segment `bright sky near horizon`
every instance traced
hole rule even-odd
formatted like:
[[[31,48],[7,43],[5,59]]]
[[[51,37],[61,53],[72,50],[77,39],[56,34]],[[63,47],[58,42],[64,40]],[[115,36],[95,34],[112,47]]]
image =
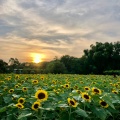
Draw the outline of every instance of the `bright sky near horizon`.
[[[0,58],[7,62],[11,58],[17,58],[21,62],[28,62],[32,61],[32,58],[37,55],[40,56],[41,61],[52,60],[56,56],[60,57],[63,55],[68,55],[76,57],[82,57],[84,49],[89,49],[90,44],[95,44],[95,42],[113,42],[120,41],[120,0],[0,0]]]

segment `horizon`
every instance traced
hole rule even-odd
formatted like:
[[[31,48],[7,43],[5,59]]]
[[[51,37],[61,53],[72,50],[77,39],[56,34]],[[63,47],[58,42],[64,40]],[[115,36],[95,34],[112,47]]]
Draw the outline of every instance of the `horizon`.
[[[41,59],[41,61],[48,61],[53,60],[55,56],[60,57],[64,55],[68,55],[73,56],[79,58],[83,55],[83,49],[89,49],[91,44],[95,44],[97,42],[103,42],[101,43],[109,42],[113,43],[119,41],[120,37],[120,21],[120,1],[116,0],[105,0],[107,1],[101,0],[102,1],[96,0],[85,0],[87,1],[81,0],[44,0],[20,0],[22,1],[14,0],[1,0],[0,3],[0,46],[0,59],[8,62],[10,58],[17,58],[21,62],[26,62],[33,61],[34,57],[37,55],[36,59]]]
[[[33,54],[33,56],[31,60],[32,61],[24,61],[22,62],[17,58],[19,62],[22,63],[30,63],[39,64],[43,62],[49,62],[55,59],[59,59],[63,56],[66,56],[67,55],[71,57],[77,58],[81,58],[84,54],[83,55],[79,57],[75,57],[74,55],[70,56],[72,55],[65,54],[61,56],[57,57],[59,56],[54,56],[54,58],[47,60],[45,58],[45,60],[39,55],[41,54]],[[109,42],[107,43],[112,43],[113,44],[118,42],[120,41],[115,41],[117,42]],[[10,58],[6,61],[4,62],[9,63]],[[107,42],[100,42],[98,43],[103,43],[103,44]],[[15,59],[17,59],[14,57],[10,57]],[[4,61],[4,60],[0,58],[0,59]],[[83,51],[86,50],[85,48]],[[92,43],[91,45],[93,45]],[[90,50],[89,48],[88,50]],[[97,43],[97,42],[96,41],[96,43]],[[95,45],[95,44],[94,43],[94,45]],[[89,47],[90,49],[90,46]],[[36,60],[36,58],[37,58],[37,59]],[[42,59],[41,60],[41,58],[42,58]]]

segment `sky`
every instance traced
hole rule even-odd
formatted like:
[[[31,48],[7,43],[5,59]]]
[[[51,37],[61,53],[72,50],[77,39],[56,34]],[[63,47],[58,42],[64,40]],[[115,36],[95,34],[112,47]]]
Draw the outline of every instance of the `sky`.
[[[84,54],[83,51],[85,49],[90,49],[90,45],[99,42],[115,42],[120,41],[120,0],[0,0],[0,58],[7,62],[8,62],[10,58],[17,58],[21,62],[28,62],[32,61],[33,57],[38,55],[41,56],[42,61],[46,61],[53,60],[56,56],[59,58],[64,55],[68,55],[80,58]]]

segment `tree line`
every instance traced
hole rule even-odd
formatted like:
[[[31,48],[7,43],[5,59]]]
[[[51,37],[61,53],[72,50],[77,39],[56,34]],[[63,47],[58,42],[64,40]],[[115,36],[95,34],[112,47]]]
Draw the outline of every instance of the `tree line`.
[[[90,45],[90,49],[86,49],[82,52],[84,52],[83,56],[79,58],[68,55],[63,55],[62,57],[58,58],[56,57],[52,60],[48,62],[43,61],[45,62],[37,63],[39,64],[24,62],[26,63],[20,63],[18,59],[16,58],[11,58],[9,59],[9,63],[7,63],[1,59],[0,60],[0,73],[13,73],[11,72],[19,73],[23,73],[27,74],[32,73],[51,73],[58,74],[62,73],[67,74],[103,74],[104,71],[115,70],[120,70],[120,41],[112,43],[106,42],[104,43],[98,42],[97,41],[95,45]]]

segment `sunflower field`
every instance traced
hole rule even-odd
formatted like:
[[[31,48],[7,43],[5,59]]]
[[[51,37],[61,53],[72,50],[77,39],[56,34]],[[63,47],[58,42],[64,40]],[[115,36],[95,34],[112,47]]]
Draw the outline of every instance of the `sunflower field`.
[[[120,77],[118,76],[114,78],[113,76],[93,75],[89,75],[55,74],[19,74],[0,74],[0,120],[119,120],[120,116]]]

